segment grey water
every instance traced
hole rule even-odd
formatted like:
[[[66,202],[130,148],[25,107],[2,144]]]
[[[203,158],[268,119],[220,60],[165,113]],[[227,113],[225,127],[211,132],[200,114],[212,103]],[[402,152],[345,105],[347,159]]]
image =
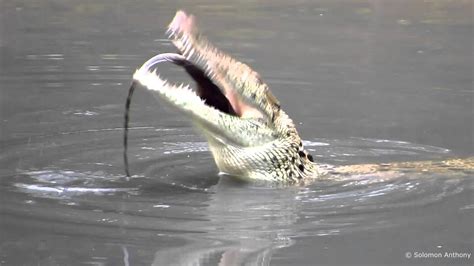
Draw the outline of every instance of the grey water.
[[[346,164],[445,159],[473,155],[473,3],[469,0],[390,1],[386,0],[302,1],[121,1],[63,1],[0,1],[0,265],[458,265],[474,265],[474,257],[445,257],[445,253],[472,254],[474,242],[474,174],[470,172],[448,175],[427,170],[420,173],[407,173],[395,178],[383,178],[384,174],[333,180],[322,180],[303,187],[276,187],[268,185],[239,183],[226,176],[219,176],[204,140],[178,111],[154,99],[145,89],[137,90],[132,103],[129,148],[131,179],[126,181],[122,156],[123,111],[128,88],[134,69],[156,53],[176,51],[165,36],[166,26],[179,8],[196,15],[200,27],[217,46],[250,65],[259,72],[297,125],[306,146],[319,162],[341,165]],[[172,81],[187,81],[184,71],[163,64],[163,76]]]

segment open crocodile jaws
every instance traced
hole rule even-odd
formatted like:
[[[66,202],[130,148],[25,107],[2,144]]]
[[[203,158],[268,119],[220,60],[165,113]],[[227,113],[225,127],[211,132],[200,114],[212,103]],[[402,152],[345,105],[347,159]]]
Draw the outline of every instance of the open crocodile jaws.
[[[169,61],[182,66],[198,84],[195,91],[188,86],[171,84],[151,71],[151,65],[146,63],[134,73],[133,78],[160,97],[173,105],[190,117],[193,123],[201,130],[208,141],[210,149],[217,166],[221,172],[246,179],[277,181],[288,183],[300,183],[320,175],[322,171],[305,150],[293,122],[281,108],[279,103],[256,72],[245,64],[238,61],[214,47],[197,29],[193,16],[188,15],[182,11],[178,11],[167,29],[171,39],[182,55],[168,54]]]

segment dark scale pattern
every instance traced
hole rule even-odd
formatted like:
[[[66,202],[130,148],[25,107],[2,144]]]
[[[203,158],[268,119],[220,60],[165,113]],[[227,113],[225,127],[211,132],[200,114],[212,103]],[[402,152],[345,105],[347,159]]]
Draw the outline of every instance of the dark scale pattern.
[[[304,165],[302,164],[301,163],[298,167],[301,172],[304,172]]]
[[[278,161],[278,159],[276,155],[273,155],[271,158],[271,162],[274,164],[276,164]]]

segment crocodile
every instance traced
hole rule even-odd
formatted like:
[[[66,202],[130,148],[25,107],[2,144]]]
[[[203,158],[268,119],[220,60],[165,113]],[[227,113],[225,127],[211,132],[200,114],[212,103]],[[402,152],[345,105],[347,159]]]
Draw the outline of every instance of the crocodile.
[[[245,63],[240,62],[217,48],[208,41],[197,28],[194,16],[178,11],[168,27],[169,38],[180,53],[160,54],[150,59],[134,73],[127,104],[128,110],[131,96],[136,85],[140,84],[162,99],[174,106],[188,116],[193,123],[203,134],[207,141],[215,162],[220,172],[248,180],[260,180],[291,184],[304,184],[321,177],[350,174],[366,174],[391,171],[403,172],[407,170],[444,172],[460,170],[470,172],[474,171],[474,157],[459,159],[450,159],[437,162],[430,161],[412,162],[400,162],[381,164],[366,164],[346,166],[334,166],[315,162],[312,155],[305,149],[294,123],[281,107],[280,103],[260,76]],[[182,67],[190,75],[197,85],[194,91],[189,85],[175,85],[159,76],[153,69],[159,62],[170,62]],[[128,121],[128,112],[126,112],[126,129]]]

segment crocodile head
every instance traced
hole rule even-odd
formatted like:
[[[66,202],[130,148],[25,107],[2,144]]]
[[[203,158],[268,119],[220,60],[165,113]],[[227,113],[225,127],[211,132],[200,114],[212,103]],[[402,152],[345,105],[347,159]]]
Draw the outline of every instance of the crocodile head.
[[[158,96],[173,105],[190,117],[191,121],[201,130],[208,141],[210,149],[217,166],[221,172],[246,179],[278,181],[288,183],[301,183],[308,179],[318,176],[318,167],[313,162],[312,156],[305,151],[300,137],[293,122],[282,109],[279,102],[257,73],[247,65],[238,61],[214,47],[198,30],[193,16],[188,15],[182,11],[178,11],[168,28],[169,37],[181,54],[168,54],[167,59],[183,67],[197,83],[196,89],[192,90],[189,85],[173,85],[150,70],[150,64],[145,64],[135,72],[134,79]]]

